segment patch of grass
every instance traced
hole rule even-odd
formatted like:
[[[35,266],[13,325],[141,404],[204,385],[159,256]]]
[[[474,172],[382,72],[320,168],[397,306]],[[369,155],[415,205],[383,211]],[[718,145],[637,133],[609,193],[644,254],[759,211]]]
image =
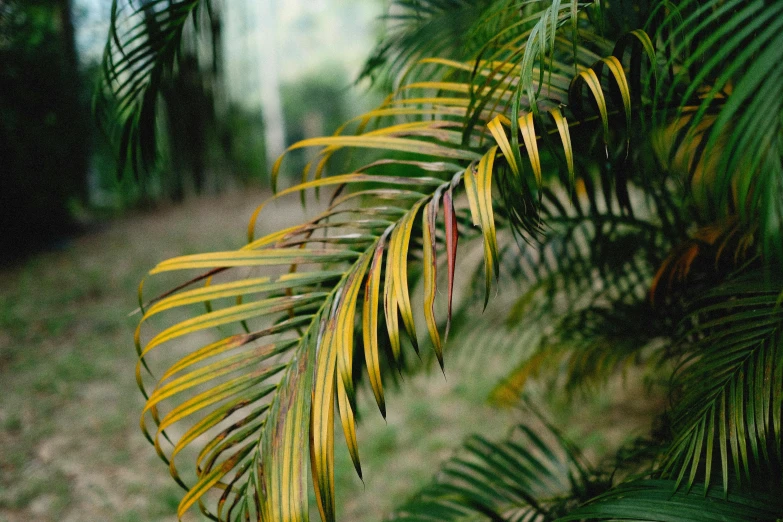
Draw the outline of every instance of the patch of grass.
[[[69,484],[70,479],[60,471],[48,472],[37,472],[26,480],[13,485],[0,495],[0,509],[5,508],[15,510],[20,510],[28,507],[38,499],[40,505],[35,507],[39,509],[43,508],[54,513],[60,512],[67,507],[71,500]]]

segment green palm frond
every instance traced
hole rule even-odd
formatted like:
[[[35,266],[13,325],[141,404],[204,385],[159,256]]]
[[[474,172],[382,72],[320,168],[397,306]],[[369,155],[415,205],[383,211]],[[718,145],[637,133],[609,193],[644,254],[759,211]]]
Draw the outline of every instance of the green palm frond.
[[[94,98],[95,110],[103,126],[111,133],[115,134],[119,145],[119,173],[128,164],[135,174],[148,169],[156,162],[157,147],[156,126],[156,110],[162,85],[170,76],[176,65],[185,26],[191,22],[198,27],[199,14],[204,5],[208,5],[208,0],[112,0],[110,31],[104,54],[102,66],[103,74]]]
[[[701,491],[674,491],[674,482],[662,480],[641,480],[619,485],[598,496],[583,506],[576,509],[567,515],[556,519],[563,522],[581,520],[628,520],[658,522],[687,522],[773,520],[778,519],[783,512],[783,505],[779,496],[745,490],[734,492],[725,497],[720,493],[710,489],[706,495]]]
[[[520,361],[495,390],[496,398],[504,397],[504,402],[517,400],[529,375],[536,372],[545,360],[551,369],[561,357],[567,359],[565,385],[570,388],[593,377],[604,378],[623,363],[642,360],[641,353],[650,341],[668,336],[671,324],[680,319],[668,308],[654,308],[648,298],[650,281],[664,255],[677,240],[669,223],[681,219],[672,208],[671,196],[664,191],[658,198],[640,198],[642,192],[632,186],[633,212],[621,208],[611,195],[605,198],[599,184],[585,177],[579,179],[578,189],[570,196],[544,189],[541,212],[544,229],[536,240],[503,250],[501,264],[518,296],[508,306],[506,326],[518,339],[525,330],[538,331],[541,339],[520,344],[509,355]]]
[[[407,521],[534,520],[553,520],[559,513],[608,487],[608,482],[594,474],[575,449],[558,434],[548,429],[534,429],[526,425],[518,425],[502,442],[492,442],[480,436],[469,437],[452,458],[443,464],[435,480],[394,511],[389,520]]]
[[[676,389],[681,396],[672,413],[673,444],[666,457],[663,472],[690,487],[698,477],[708,489],[714,474],[722,474],[723,490],[728,492],[730,475],[735,475],[738,482],[750,479],[751,469],[759,470],[762,461],[773,467],[781,466],[781,424],[783,373],[781,348],[783,313],[778,305],[782,286],[778,277],[759,273],[737,278],[721,285],[705,295],[696,306],[691,319],[695,326],[686,335],[686,355],[675,377]]]
[[[679,120],[687,122],[677,135],[682,145],[692,151],[677,164],[701,208],[715,218],[736,211],[744,221],[759,222],[767,253],[781,255],[780,245],[773,238],[778,238],[783,212],[780,180],[783,174],[779,141],[783,131],[783,32],[783,5],[776,2],[725,2],[718,0],[703,2],[687,0],[669,11],[660,27],[660,37],[670,52],[666,57],[666,67],[674,73],[669,89],[660,91],[664,108],[680,108]],[[671,118],[671,113],[663,113],[662,117]],[[673,147],[671,157],[677,155]]]

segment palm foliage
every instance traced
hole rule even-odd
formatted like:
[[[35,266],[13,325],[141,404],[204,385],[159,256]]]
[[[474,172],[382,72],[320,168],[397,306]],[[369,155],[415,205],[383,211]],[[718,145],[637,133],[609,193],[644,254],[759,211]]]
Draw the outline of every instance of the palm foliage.
[[[514,428],[506,439],[500,442],[493,442],[477,436],[467,439],[457,454],[444,464],[438,478],[395,511],[392,519],[404,521],[489,519],[494,520],[551,520],[578,504],[580,499],[586,500],[608,487],[609,481],[588,467],[575,449],[559,435],[547,428],[536,430],[527,425],[519,425]]]
[[[94,98],[95,111],[103,128],[115,137],[118,147],[118,172],[122,174],[127,164],[136,175],[150,170],[157,162],[159,140],[157,130],[156,114],[161,92],[174,73],[181,55],[183,35],[189,22],[197,31],[200,27],[200,12],[205,10],[211,15],[210,2],[198,0],[112,0],[110,31],[103,56],[103,74]]]
[[[402,519],[576,520],[580,519],[741,520],[781,517],[783,509],[771,493],[781,486],[781,410],[783,406],[783,359],[780,352],[781,140],[779,9],[775,2],[642,2],[630,9],[625,2],[400,2],[392,12],[400,24],[374,55],[365,73],[383,70],[398,86],[380,107],[349,122],[334,135],[306,140],[290,148],[317,147],[318,155],[302,174],[302,183],[277,192],[277,198],[333,186],[334,196],[312,220],[255,238],[256,223],[269,211],[261,205],[250,222],[248,244],[235,251],[182,256],[160,263],[150,274],[174,289],[147,303],[136,337],[139,385],[147,399],[141,427],[186,491],[178,515],[196,505],[217,520],[302,520],[308,517],[308,474],[322,520],[335,519],[334,482],[335,409],[356,471],[362,473],[355,419],[358,375],[365,371],[378,407],[385,414],[384,375],[404,360],[406,351],[428,344],[443,369],[445,338],[463,335],[451,314],[463,315],[475,296],[485,308],[501,275],[518,284],[508,319],[510,330],[540,328],[538,347],[518,353],[502,389],[505,397],[519,395],[527,378],[547,361],[562,360],[567,387],[607,376],[627,364],[664,362],[675,366],[671,381],[671,411],[660,413],[666,428],[640,451],[621,454],[613,469],[588,468],[568,443],[548,444],[527,427],[503,443],[468,440],[466,455],[446,464],[440,478],[396,514]],[[475,240],[483,255],[481,284],[464,302],[455,302],[457,244],[467,249]],[[326,177],[324,166],[345,148],[373,150],[379,157]],[[465,29],[459,42],[445,40],[456,16]],[[188,468],[179,463],[191,445],[199,452]]]

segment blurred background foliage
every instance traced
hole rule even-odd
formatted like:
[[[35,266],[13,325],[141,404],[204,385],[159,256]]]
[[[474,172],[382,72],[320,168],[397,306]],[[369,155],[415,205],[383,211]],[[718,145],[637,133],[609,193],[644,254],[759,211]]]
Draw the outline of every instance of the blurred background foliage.
[[[99,0],[0,0],[0,171],[4,184],[0,196],[0,255],[6,262],[61,243],[88,226],[137,208],[154,208],[182,201],[198,194],[215,194],[244,187],[268,187],[268,168],[285,147],[304,137],[332,133],[349,115],[376,104],[381,92],[356,85],[364,57],[380,35],[381,1],[331,0],[281,2],[240,0],[229,2],[216,0],[184,27],[182,43],[170,74],[164,76],[155,102],[159,109],[150,123],[157,142],[154,156],[146,159],[145,169],[131,168],[142,158],[124,158],[118,151],[117,122],[105,117],[119,114],[101,92],[102,62],[111,12],[111,2]],[[297,174],[309,159],[304,152],[293,155],[283,175]],[[144,0],[153,17],[162,4]]]
[[[0,141],[0,166],[4,186],[0,194],[0,255],[7,258],[14,251],[25,251],[73,231],[73,210],[87,195],[86,173],[89,160],[90,135],[89,92],[79,68],[72,15],[69,0],[45,0],[0,2]]]

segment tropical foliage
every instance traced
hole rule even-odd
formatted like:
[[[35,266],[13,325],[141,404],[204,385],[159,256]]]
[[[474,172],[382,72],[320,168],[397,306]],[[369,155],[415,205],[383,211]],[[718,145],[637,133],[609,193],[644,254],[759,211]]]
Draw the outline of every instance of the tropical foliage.
[[[0,197],[0,260],[6,261],[59,240],[77,230],[78,226],[72,214],[74,204],[86,196],[90,135],[88,108],[85,98],[89,93],[79,69],[69,2],[60,0],[8,0],[0,4],[0,82],[3,86],[0,98],[0,159],[3,187]]]
[[[276,198],[327,188],[336,189],[311,220],[257,238],[255,232],[267,209],[259,206],[250,223],[247,245],[235,251],[188,255],[164,261],[150,272],[152,283],[173,288],[150,301],[140,297],[144,314],[136,334],[138,383],[147,400],[141,427],[185,491],[178,515],[196,506],[217,520],[307,520],[310,477],[322,520],[335,519],[334,458],[336,416],[358,475],[361,471],[355,412],[358,386],[369,385],[381,412],[385,413],[384,383],[410,351],[428,344],[443,369],[445,344],[455,344],[489,319],[473,312],[475,302],[486,307],[499,280],[515,293],[505,324],[513,333],[535,331],[539,342],[501,352],[514,369],[496,389],[496,397],[517,401],[530,374],[548,375],[565,391],[603,380],[632,363],[669,371],[670,402],[649,438],[622,450],[608,466],[593,467],[552,428],[537,430],[521,425],[505,440],[470,439],[432,483],[392,515],[403,520],[769,520],[781,517],[783,370],[780,260],[783,256],[783,175],[781,163],[783,112],[783,2],[722,0],[561,2],[429,0],[397,0],[390,11],[388,36],[368,61],[365,76],[393,82],[395,89],[380,107],[350,121],[334,135],[302,141],[290,147],[317,149],[299,184],[277,191]],[[478,289],[469,285],[473,272],[456,273],[458,251],[478,248],[483,259]],[[347,166],[324,169],[344,149],[359,149]],[[164,6],[173,14],[195,3],[172,1]],[[197,449],[196,463],[180,461],[190,445]],[[501,353],[487,344],[485,358]]]
[[[165,196],[177,201],[182,200],[188,190],[200,193],[215,187],[213,150],[223,137],[222,76],[221,7],[218,2],[154,0],[115,0],[112,4],[110,29],[102,60],[102,74],[94,94],[93,105],[100,125],[116,144],[117,172],[122,177],[127,170],[133,173],[144,198],[153,199]],[[169,165],[161,161],[163,155],[170,157]]]

